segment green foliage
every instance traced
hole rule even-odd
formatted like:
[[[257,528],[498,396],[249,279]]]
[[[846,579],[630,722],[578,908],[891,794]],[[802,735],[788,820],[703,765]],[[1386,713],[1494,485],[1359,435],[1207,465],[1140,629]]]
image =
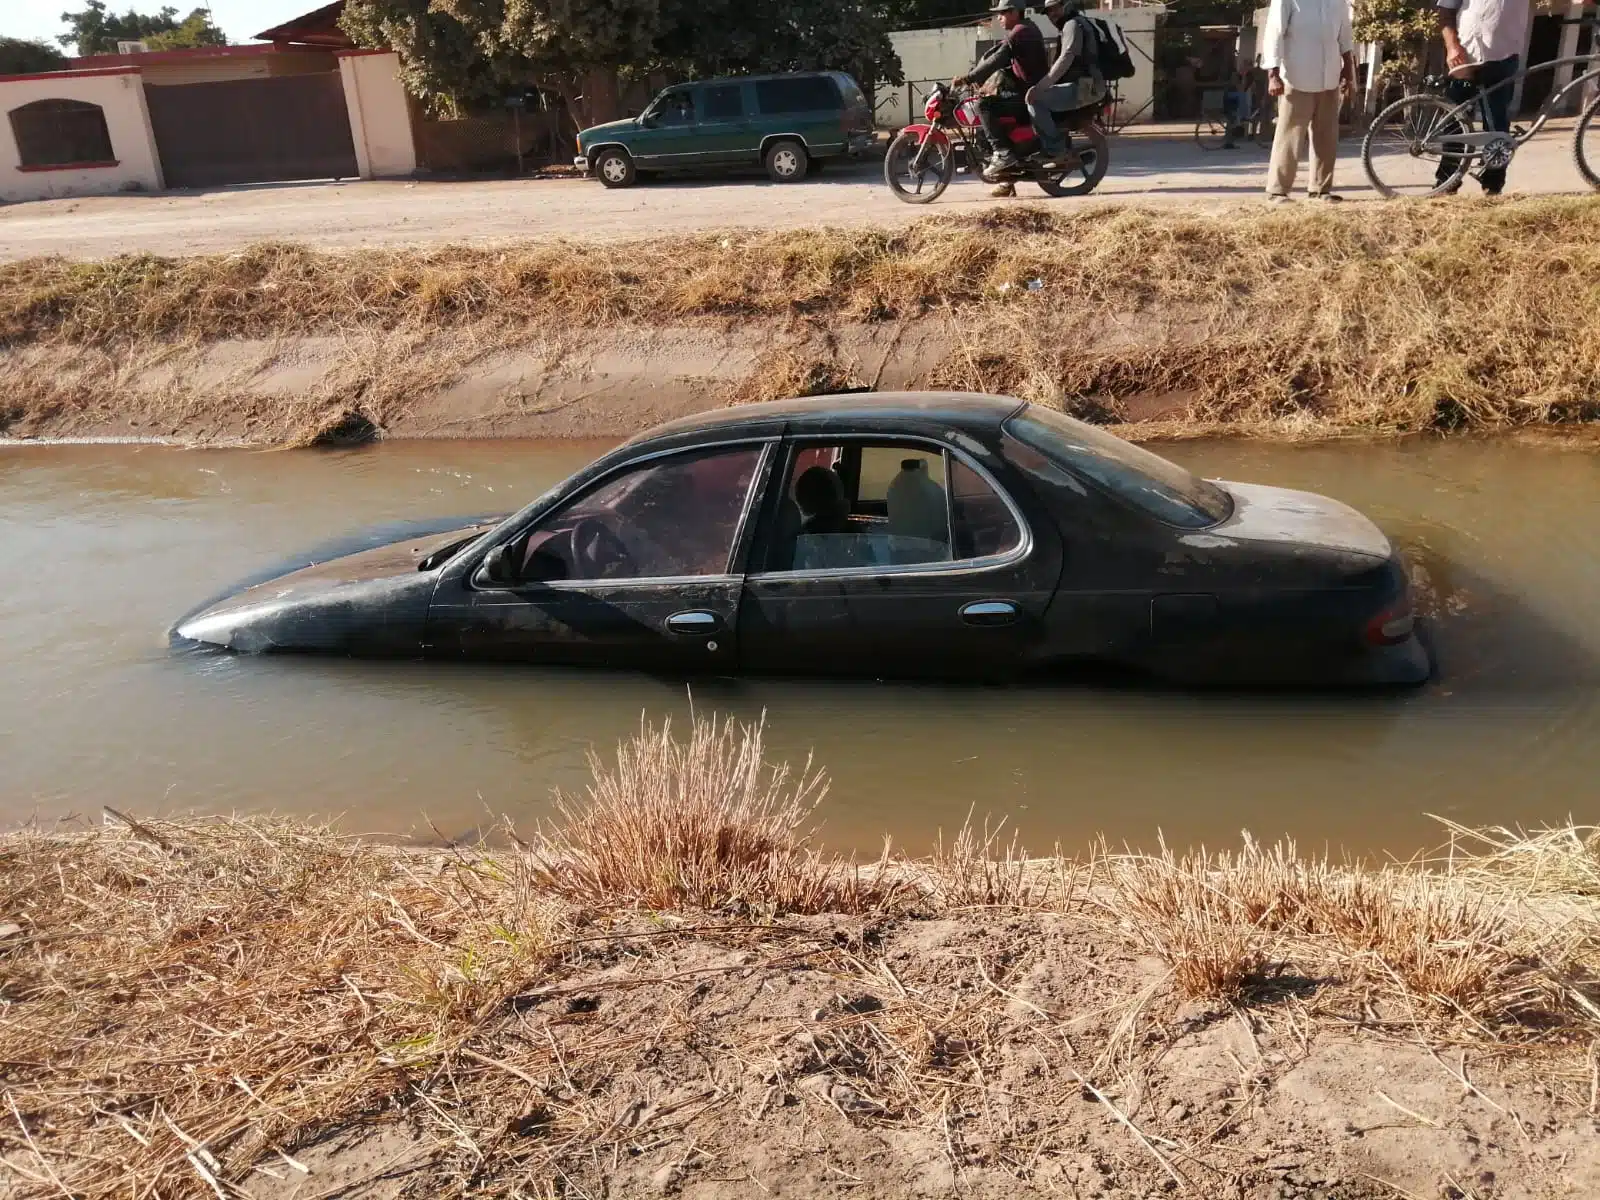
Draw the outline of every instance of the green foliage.
[[[66,65],[66,57],[57,49],[44,42],[7,37],[0,37],[0,75],[37,73],[61,69]]]
[[[1437,36],[1437,21],[1433,0],[1356,0],[1354,8],[1354,32],[1358,41],[1381,41],[1384,46],[1384,75],[1412,79],[1421,75],[1430,41]]]
[[[56,38],[61,46],[75,46],[78,56],[115,53],[118,41],[145,41],[153,50],[227,44],[221,30],[211,23],[207,9],[196,8],[180,23],[176,7],[164,6],[154,15],[141,14],[131,8],[122,14],[109,13],[103,0],[85,0],[85,7],[79,12],[62,12],[61,17],[71,32]]]
[[[640,78],[656,73],[685,78],[725,74],[826,68],[848,71],[865,84],[901,82],[900,65],[890,43],[883,7],[872,0],[780,0],[753,6],[746,0],[347,0],[340,25],[359,45],[393,47],[402,57],[402,77],[412,94],[429,99],[447,97],[457,106],[487,101],[515,87],[539,85],[575,98],[581,91],[590,113],[615,96],[617,74]]]

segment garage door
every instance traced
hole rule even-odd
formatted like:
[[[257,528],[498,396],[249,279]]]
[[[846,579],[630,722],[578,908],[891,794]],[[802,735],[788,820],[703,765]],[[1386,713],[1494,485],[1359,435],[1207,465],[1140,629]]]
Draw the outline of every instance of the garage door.
[[[358,170],[340,74],[336,72],[166,86],[145,85],[145,93],[167,187],[176,188],[290,180],[357,177]]]

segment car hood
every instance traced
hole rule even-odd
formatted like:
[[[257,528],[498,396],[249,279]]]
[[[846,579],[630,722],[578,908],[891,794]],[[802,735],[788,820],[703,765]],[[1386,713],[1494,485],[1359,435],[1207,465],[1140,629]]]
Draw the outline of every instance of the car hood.
[[[278,616],[290,610],[324,603],[341,593],[366,594],[386,583],[405,583],[418,578],[420,562],[433,553],[492,529],[496,522],[460,526],[447,531],[409,537],[313,563],[250,585],[182,619],[174,631],[180,639],[226,645],[234,644],[234,633],[254,620]]]
[[[1186,544],[1217,546],[1236,541],[1263,542],[1313,546],[1385,560],[1393,554],[1387,536],[1367,517],[1341,502],[1314,493],[1254,484],[1214,481],[1232,496],[1234,510],[1227,520],[1212,528],[1180,539]]]
[[[611,122],[584,129],[580,134],[580,141],[586,145],[599,138],[611,135],[615,135],[634,130],[638,127],[637,119],[628,118]]]

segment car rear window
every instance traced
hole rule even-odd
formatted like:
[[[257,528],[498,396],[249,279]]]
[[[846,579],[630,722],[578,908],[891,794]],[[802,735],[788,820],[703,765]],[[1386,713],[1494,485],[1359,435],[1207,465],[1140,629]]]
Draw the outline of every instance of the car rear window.
[[[789,78],[762,81],[756,84],[757,101],[761,112],[766,115],[776,115],[820,111],[838,111],[844,106],[837,83],[825,76],[797,76]]]
[[[837,81],[843,97],[844,105],[852,107],[866,107],[865,97],[854,80],[848,77],[841,77]]]
[[[1004,422],[1003,431],[1062,469],[1088,480],[1165,523],[1186,528],[1206,528],[1228,518],[1233,508],[1228,493],[1181,467],[1113,435],[1052,410],[1031,405]]]

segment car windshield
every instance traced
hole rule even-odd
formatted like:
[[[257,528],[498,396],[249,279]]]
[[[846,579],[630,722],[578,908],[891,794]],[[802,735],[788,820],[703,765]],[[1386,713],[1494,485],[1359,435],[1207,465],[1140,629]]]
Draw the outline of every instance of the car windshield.
[[[1003,423],[1005,432],[1061,467],[1091,481],[1166,523],[1187,528],[1203,528],[1227,519],[1233,506],[1226,492],[1177,465],[1106,432],[1052,410],[1031,405]]]

